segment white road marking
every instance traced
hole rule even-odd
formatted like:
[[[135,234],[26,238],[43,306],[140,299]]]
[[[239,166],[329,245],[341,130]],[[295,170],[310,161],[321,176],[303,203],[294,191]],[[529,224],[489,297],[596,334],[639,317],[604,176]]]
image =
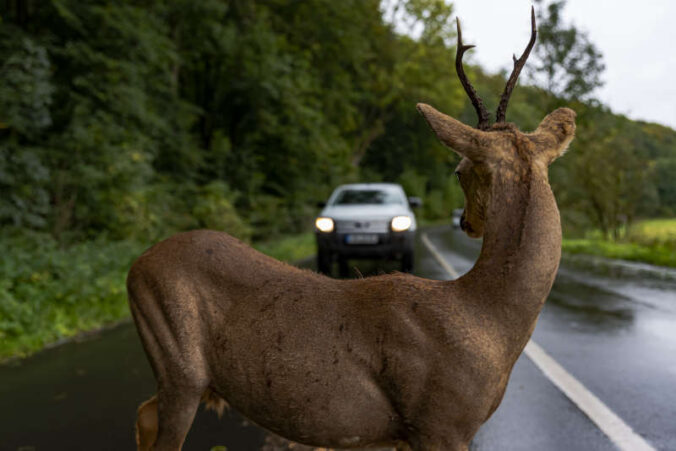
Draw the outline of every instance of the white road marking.
[[[640,436],[628,425],[580,382],[560,365],[535,342],[531,339],[525,349],[525,353],[544,374],[555,385],[593,421],[610,439],[620,450],[633,451],[654,451],[655,449]]]
[[[423,233],[421,239],[421,240],[441,267],[454,279],[458,278],[459,274],[441,255],[430,241],[426,233]]]
[[[598,398],[531,339],[524,350],[527,356],[557,388],[571,400],[581,411],[587,415],[608,438],[622,451],[654,451],[656,450]],[[421,238],[423,243],[431,253],[435,259],[453,279],[458,278],[459,274],[441,255],[424,232]]]

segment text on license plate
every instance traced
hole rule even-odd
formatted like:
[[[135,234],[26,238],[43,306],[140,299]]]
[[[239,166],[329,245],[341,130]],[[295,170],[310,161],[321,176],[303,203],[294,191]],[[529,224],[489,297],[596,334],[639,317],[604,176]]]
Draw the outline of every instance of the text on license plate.
[[[378,244],[378,235],[374,234],[350,234],[345,236],[345,240],[346,244],[355,245],[374,244]]]

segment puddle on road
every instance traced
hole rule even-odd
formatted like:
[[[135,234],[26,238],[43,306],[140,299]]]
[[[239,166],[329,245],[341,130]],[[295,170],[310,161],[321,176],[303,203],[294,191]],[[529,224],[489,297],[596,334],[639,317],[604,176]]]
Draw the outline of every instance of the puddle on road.
[[[629,300],[594,287],[584,286],[564,277],[558,277],[545,305],[545,309],[558,317],[562,323],[579,331],[594,334],[603,331],[610,333],[625,330],[632,326],[634,319],[634,311],[629,304]]]

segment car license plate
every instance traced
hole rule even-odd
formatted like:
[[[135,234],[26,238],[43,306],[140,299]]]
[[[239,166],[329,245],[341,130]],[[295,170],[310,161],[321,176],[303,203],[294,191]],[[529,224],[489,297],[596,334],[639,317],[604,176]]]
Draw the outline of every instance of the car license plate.
[[[345,236],[345,240],[346,244],[353,245],[370,245],[378,243],[378,235],[374,234],[350,234]]]

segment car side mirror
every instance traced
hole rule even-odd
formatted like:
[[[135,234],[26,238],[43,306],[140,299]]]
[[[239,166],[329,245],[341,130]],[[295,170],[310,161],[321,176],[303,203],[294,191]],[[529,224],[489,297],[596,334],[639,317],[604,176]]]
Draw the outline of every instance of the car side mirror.
[[[318,208],[324,208],[326,205],[326,201],[318,201],[320,202],[316,202],[318,203],[316,204]]]
[[[422,202],[421,198],[417,197],[408,197],[408,202],[411,208],[417,208],[422,206]]]

